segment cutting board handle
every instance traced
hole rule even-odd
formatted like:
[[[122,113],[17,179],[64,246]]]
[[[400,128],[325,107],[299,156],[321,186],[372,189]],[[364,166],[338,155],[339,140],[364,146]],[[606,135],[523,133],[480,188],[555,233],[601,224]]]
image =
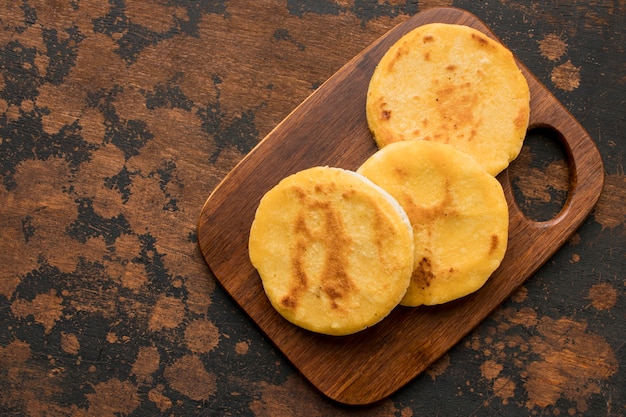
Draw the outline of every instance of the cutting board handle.
[[[535,79],[533,75],[525,71],[529,84],[534,84],[531,89],[534,93],[531,97],[531,112],[528,131],[535,129],[547,129],[553,131],[563,146],[567,156],[569,179],[569,187],[566,201],[558,214],[551,219],[543,221],[532,220],[526,216],[515,202],[512,189],[510,176],[508,169],[500,179],[510,204],[510,214],[515,216],[528,227],[540,229],[544,232],[548,229],[557,236],[570,232],[572,222],[577,223],[585,217],[590,205],[594,205],[598,198],[599,192],[590,192],[590,187],[601,190],[604,179],[604,170],[600,153],[587,132],[576,120],[552,95],[546,88]]]

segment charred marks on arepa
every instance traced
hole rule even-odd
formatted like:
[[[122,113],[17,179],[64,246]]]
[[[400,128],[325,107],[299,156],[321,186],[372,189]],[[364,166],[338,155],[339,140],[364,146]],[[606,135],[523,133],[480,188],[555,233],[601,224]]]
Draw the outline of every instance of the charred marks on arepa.
[[[515,118],[513,122],[514,126],[520,129],[520,130],[524,128],[528,125],[528,119],[529,117],[527,109],[524,107],[520,107],[518,114]]]
[[[388,110],[388,105],[386,101],[381,97],[379,101],[378,100],[379,115],[379,119],[382,121],[380,122],[389,121],[391,117],[392,112],[389,108]]]
[[[482,47],[494,46],[493,43],[494,41],[479,33],[471,33],[470,35],[473,40],[475,41]]]
[[[499,239],[498,235],[494,234],[491,237],[489,252],[489,256],[490,255],[495,252],[495,251],[498,247],[499,243]]]
[[[298,187],[294,187],[294,192],[299,198],[302,208],[294,225],[294,234],[297,238],[297,242],[290,254],[293,273],[297,278],[297,283],[281,301],[285,308],[295,308],[298,304],[299,295],[304,291],[308,290],[311,284],[319,280],[319,289],[329,297],[332,309],[340,309],[340,304],[336,301],[343,298],[354,289],[354,285],[350,279],[347,269],[347,263],[350,247],[351,239],[345,228],[343,220],[330,202],[310,196],[303,190]],[[317,280],[307,275],[306,260],[308,251],[314,248],[323,248],[323,265]],[[315,184],[314,192],[323,196],[335,189],[336,185],[332,183],[326,184]],[[343,192],[342,197],[347,199],[353,194],[348,191]]]
[[[431,34],[426,34],[422,39],[422,43],[425,44],[432,43],[435,41],[435,37]],[[423,60],[427,62],[431,60],[431,54],[432,50],[428,49],[424,51],[423,52]]]
[[[447,143],[447,139],[441,139],[452,134],[460,139],[464,139],[470,141],[476,133],[475,129],[465,132],[467,126],[475,126],[479,123],[479,119],[476,114],[475,110],[480,102],[480,98],[476,93],[471,82],[467,81],[463,81],[456,84],[444,83],[442,87],[435,90],[436,104],[440,119],[440,128],[438,133],[435,133],[435,139],[442,140]]]
[[[411,277],[411,282],[416,286],[422,289],[425,289],[430,286],[433,279],[435,279],[435,276],[432,270],[431,262],[429,258],[423,257],[420,261],[416,263],[414,270]]]
[[[291,258],[292,273],[295,278],[295,284],[290,289],[287,295],[281,299],[281,304],[286,308],[294,309],[298,305],[297,301],[301,292],[306,290],[308,286],[308,280],[304,265],[304,254],[307,250],[307,242],[310,240],[309,231],[306,226],[305,217],[303,216],[299,216],[295,223],[295,229],[297,234],[301,236],[304,235],[304,239],[301,239],[296,242],[294,249],[295,254]]]
[[[454,215],[457,213],[455,202],[452,194],[449,179],[444,179],[442,186],[443,191],[441,198],[432,198],[428,201],[422,200],[417,200],[415,195],[406,191],[402,195],[398,197],[399,202],[404,208],[414,228],[418,228],[423,224],[431,222],[435,219],[443,216],[446,217]],[[429,229],[427,233],[432,233]]]
[[[395,63],[397,62],[405,56],[409,54],[411,50],[409,46],[407,45],[400,45],[397,49],[395,56],[389,61],[387,68],[389,72],[393,72]]]

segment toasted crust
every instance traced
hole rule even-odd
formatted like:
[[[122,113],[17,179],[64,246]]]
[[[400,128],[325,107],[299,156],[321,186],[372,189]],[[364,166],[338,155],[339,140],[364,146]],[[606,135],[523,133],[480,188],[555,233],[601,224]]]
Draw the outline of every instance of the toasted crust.
[[[413,227],[415,255],[415,265],[409,288],[401,303],[406,306],[431,305],[444,303],[467,295],[481,288],[492,273],[500,264],[506,250],[508,234],[508,208],[500,183],[483,169],[476,161],[447,144],[424,141],[405,141],[391,144],[377,152],[360,167],[358,171],[388,191],[405,209]]]
[[[413,238],[410,223],[403,209],[389,194],[361,175],[340,168],[314,167],[289,176],[265,194],[260,202],[250,231],[249,254],[252,263],[259,273],[267,296],[276,310],[289,321],[308,330],[331,335],[343,335],[357,332],[382,320],[400,302],[408,287],[413,267]]]
[[[474,29],[460,25],[434,23],[419,27],[405,35],[390,48],[379,62],[370,81],[367,97],[366,110],[368,124],[379,147],[395,142],[418,139],[448,143],[473,157],[491,174],[495,176],[506,167],[520,152],[528,125],[530,109],[528,83],[517,66],[512,53],[501,44]]]

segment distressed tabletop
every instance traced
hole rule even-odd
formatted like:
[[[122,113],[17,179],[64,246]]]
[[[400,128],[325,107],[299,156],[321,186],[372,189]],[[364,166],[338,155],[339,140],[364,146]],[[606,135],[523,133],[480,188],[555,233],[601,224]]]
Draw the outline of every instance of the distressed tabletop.
[[[195,1],[113,0],[102,2],[24,0],[0,3],[0,416],[167,416],[212,415],[288,416],[360,415],[365,416],[539,415],[624,416],[626,412],[626,180],[623,163],[626,152],[626,4],[622,1],[418,1]],[[486,23],[589,132],[601,152],[606,173],[603,193],[593,212],[565,245],[505,303],[426,371],[391,396],[367,407],[352,408],[330,401],[307,382],[222,289],[210,272],[199,250],[195,228],[205,200],[227,173],[271,130],[336,71],[380,36],[420,11],[436,6],[455,6],[470,11]],[[567,158],[550,131],[533,130],[510,172],[518,205],[533,219],[546,220],[557,214],[568,194]]]

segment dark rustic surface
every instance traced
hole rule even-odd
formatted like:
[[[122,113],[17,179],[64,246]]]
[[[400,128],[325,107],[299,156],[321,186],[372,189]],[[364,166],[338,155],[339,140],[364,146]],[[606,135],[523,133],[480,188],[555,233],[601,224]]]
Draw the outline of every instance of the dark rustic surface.
[[[622,1],[419,1],[213,1],[22,1],[0,3],[0,324],[0,416],[243,415],[260,416],[335,415],[399,416],[474,415],[547,415],[622,416],[626,414],[626,244],[626,179],[623,165],[626,152],[626,4]],[[464,8],[484,21],[590,132],[601,152],[606,170],[605,190],[591,216],[555,256],[491,316],[429,369],[391,397],[366,408],[343,407],[328,400],[306,382],[219,287],[200,255],[195,232],[200,209],[213,188],[251,148],[342,65],[391,28],[426,7],[451,5]],[[550,218],[567,196],[567,167],[547,132],[534,131],[512,169],[517,201],[533,218]]]

